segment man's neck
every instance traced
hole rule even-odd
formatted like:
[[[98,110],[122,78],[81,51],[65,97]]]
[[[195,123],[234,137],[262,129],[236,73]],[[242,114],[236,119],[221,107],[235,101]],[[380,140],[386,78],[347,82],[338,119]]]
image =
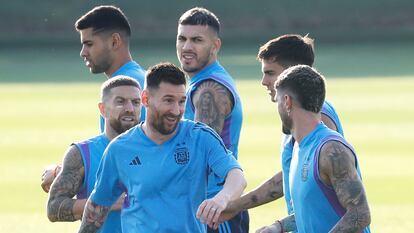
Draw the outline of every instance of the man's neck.
[[[297,109],[294,117],[293,118],[292,116],[293,120],[292,130],[291,130],[293,138],[300,144],[303,139],[311,132],[314,130],[321,121],[321,117],[319,113],[315,113],[311,112],[301,109]]]
[[[119,69],[124,65],[133,59],[129,53],[119,58],[115,58],[113,63],[107,71],[105,71],[107,78],[111,78],[115,72]]]
[[[160,145],[167,141],[175,135],[177,131],[177,129],[173,132],[170,134],[166,135],[162,134],[156,130],[152,127],[145,121],[142,125],[143,133],[144,131],[145,135],[155,143],[159,145]]]
[[[203,67],[197,71],[195,72],[190,73],[186,72],[187,75],[190,79],[199,73],[207,67],[216,62],[217,60],[218,59],[213,59]]]
[[[119,135],[112,127],[106,124],[105,127],[104,133],[105,135],[109,140],[110,141]],[[105,122],[107,122],[106,120]]]

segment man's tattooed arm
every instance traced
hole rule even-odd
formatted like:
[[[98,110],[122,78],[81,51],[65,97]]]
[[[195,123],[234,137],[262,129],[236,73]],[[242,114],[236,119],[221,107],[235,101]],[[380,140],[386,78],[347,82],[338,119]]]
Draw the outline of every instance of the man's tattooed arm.
[[[351,150],[341,143],[337,141],[329,141],[322,147],[319,162],[320,172],[322,180],[327,184],[333,187],[340,203],[346,210],[345,214],[335,226],[331,229],[330,233],[351,232],[361,232],[364,228],[370,224],[370,212],[363,184],[357,172],[355,158]]]
[[[275,175],[266,181],[255,189],[243,195],[237,200],[240,204],[242,209],[245,210],[259,206],[275,200],[283,196],[282,171]]]
[[[51,187],[47,207],[47,213],[49,220],[53,222],[58,221],[75,221],[81,218],[86,199],[82,200],[76,200],[72,198],[79,192],[84,179],[84,165],[79,151],[77,147],[73,145],[66,152],[62,166],[62,170],[56,178]]]
[[[224,126],[224,120],[228,114],[232,111],[234,103],[233,97],[230,91],[225,87],[219,83],[212,80],[208,80],[201,83],[197,88],[192,98],[193,103],[195,108],[195,120],[205,123],[215,130],[220,135],[222,131]]]
[[[79,233],[93,233],[98,231],[99,229],[104,223],[109,211],[110,211],[110,207],[101,206],[94,203],[89,199],[88,200],[86,204],[84,214],[80,228]]]
[[[241,211],[250,209],[267,203],[278,199],[283,196],[282,172],[280,172],[275,175],[253,190],[230,202],[226,208],[222,213],[220,217],[220,221],[225,221],[231,218],[237,214]]]

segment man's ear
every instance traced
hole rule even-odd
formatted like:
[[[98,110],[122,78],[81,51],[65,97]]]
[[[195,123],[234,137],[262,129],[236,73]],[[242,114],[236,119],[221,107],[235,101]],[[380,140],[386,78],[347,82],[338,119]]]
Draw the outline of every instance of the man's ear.
[[[114,32],[116,33],[112,33],[111,38],[111,44],[113,49],[116,50],[120,48],[123,42],[121,37],[120,33]]]
[[[214,51],[215,55],[217,55],[221,47],[221,39],[217,37],[217,38],[214,39],[214,48],[213,53]]]
[[[149,101],[149,93],[147,89],[144,89],[142,92],[141,96],[142,102],[142,104],[146,107],[148,107]]]
[[[284,98],[285,108],[287,112],[290,112],[292,109],[293,104],[293,100],[292,97],[286,94],[285,93]]]
[[[98,106],[101,116],[104,117],[105,117],[105,108],[103,103],[101,101],[99,104],[98,102]]]

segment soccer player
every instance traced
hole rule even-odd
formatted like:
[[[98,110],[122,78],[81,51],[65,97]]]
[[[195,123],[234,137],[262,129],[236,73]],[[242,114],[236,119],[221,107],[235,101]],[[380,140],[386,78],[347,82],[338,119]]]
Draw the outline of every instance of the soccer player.
[[[286,69],[295,65],[302,64],[312,66],[314,61],[313,39],[307,36],[303,37],[299,35],[290,34],[280,36],[269,41],[259,49],[258,55],[258,59],[261,63],[263,76],[261,84],[266,87],[272,101],[275,101],[275,90],[274,85],[280,74]],[[284,141],[282,145],[281,155],[282,165],[282,172],[279,172],[255,189],[245,194],[240,198],[230,203],[227,209],[221,217],[222,220],[226,219],[243,210],[253,208],[278,199],[284,195],[288,211],[288,214],[293,214],[293,209],[291,203],[289,191],[289,175],[290,163],[292,155],[294,141],[287,129],[283,129]],[[338,116],[334,108],[329,102],[324,101],[321,112],[321,118],[325,125],[343,135],[343,130]]]
[[[270,232],[275,233],[294,231],[315,233],[324,232],[369,232],[370,212],[364,188],[361,179],[357,157],[355,152],[351,145],[347,143],[341,134],[328,128],[321,120],[320,112],[325,98],[325,78],[311,67],[304,65],[298,65],[285,70],[275,83],[276,94],[275,99],[283,127],[290,132],[295,140],[289,175],[289,186],[294,214],[271,225],[258,229],[258,233]]]
[[[246,185],[244,177],[239,165],[214,130],[204,124],[181,119],[184,112],[186,97],[186,81],[185,74],[173,64],[167,63],[162,63],[149,68],[146,74],[146,85],[142,95],[142,103],[147,107],[146,120],[130,130],[113,140],[105,151],[103,159],[98,170],[95,188],[87,202],[81,225],[80,232],[95,232],[104,222],[105,217],[111,206],[122,192],[126,190],[128,197],[128,201],[122,211],[122,232],[206,232],[206,227],[202,223],[213,225],[217,224],[218,216],[230,200],[240,196]],[[214,197],[206,199],[207,183],[207,173],[209,168],[225,180],[222,190]]]
[[[75,24],[75,29],[79,32],[82,48],[79,55],[84,59],[86,65],[93,74],[104,73],[109,78],[119,75],[123,75],[131,77],[138,81],[142,88],[144,85],[144,79],[145,71],[138,63],[133,60],[129,50],[129,39],[131,35],[130,25],[126,16],[119,8],[112,6],[99,6],[94,8],[79,18]],[[42,178],[41,188],[47,193],[55,176],[61,169],[60,165],[54,165],[44,171]],[[104,132],[104,118],[100,115],[100,131]],[[142,106],[140,121],[143,121],[145,116],[145,110]]]
[[[81,219],[87,197],[91,194],[96,180],[96,172],[104,151],[111,140],[128,129],[138,124],[141,106],[140,87],[137,81],[131,78],[124,76],[117,76],[103,83],[101,91],[101,101],[99,104],[99,110],[106,120],[104,133],[81,142],[72,144],[65,153],[61,172],[56,178],[51,188],[47,206],[47,214],[50,221],[75,221]],[[107,220],[103,226],[101,232],[108,232],[112,233],[121,232],[120,217],[120,210],[123,200],[123,195],[116,204],[112,206],[112,210],[109,215]]]
[[[129,39],[131,35],[130,25],[126,16],[119,8],[112,6],[99,6],[94,8],[79,18],[75,24],[75,28],[79,33],[82,46],[80,54],[89,70],[94,74],[103,73],[109,78],[118,75],[123,75],[131,77],[137,80],[142,88],[144,85],[144,80],[145,70],[136,62],[132,60],[129,48]],[[145,115],[145,111],[141,111],[141,121]],[[103,130],[103,118],[101,118],[101,133]]]
[[[242,108],[241,103],[234,80],[230,75],[217,60],[218,53],[221,47],[221,41],[219,37],[220,23],[215,14],[204,8],[197,7],[186,11],[179,19],[176,45],[177,55],[183,69],[190,79],[189,86],[186,93],[187,100],[184,118],[205,123],[215,130],[220,136],[224,142],[226,148],[233,152],[233,156],[237,159],[239,138],[242,125]],[[207,232],[228,232],[239,233],[248,232],[249,226],[249,217],[247,211],[243,211],[227,222],[220,224],[218,230],[209,228]],[[214,197],[223,187],[223,179],[213,172],[209,172],[208,183],[208,197]]]

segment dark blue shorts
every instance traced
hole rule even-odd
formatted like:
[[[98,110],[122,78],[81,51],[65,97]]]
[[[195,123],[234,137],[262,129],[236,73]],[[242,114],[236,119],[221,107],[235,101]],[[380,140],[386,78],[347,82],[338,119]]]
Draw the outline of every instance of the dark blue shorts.
[[[214,230],[208,227],[207,228],[207,232],[210,233],[248,233],[249,231],[249,216],[247,211],[242,211],[231,219],[227,221],[220,224],[217,230]]]

